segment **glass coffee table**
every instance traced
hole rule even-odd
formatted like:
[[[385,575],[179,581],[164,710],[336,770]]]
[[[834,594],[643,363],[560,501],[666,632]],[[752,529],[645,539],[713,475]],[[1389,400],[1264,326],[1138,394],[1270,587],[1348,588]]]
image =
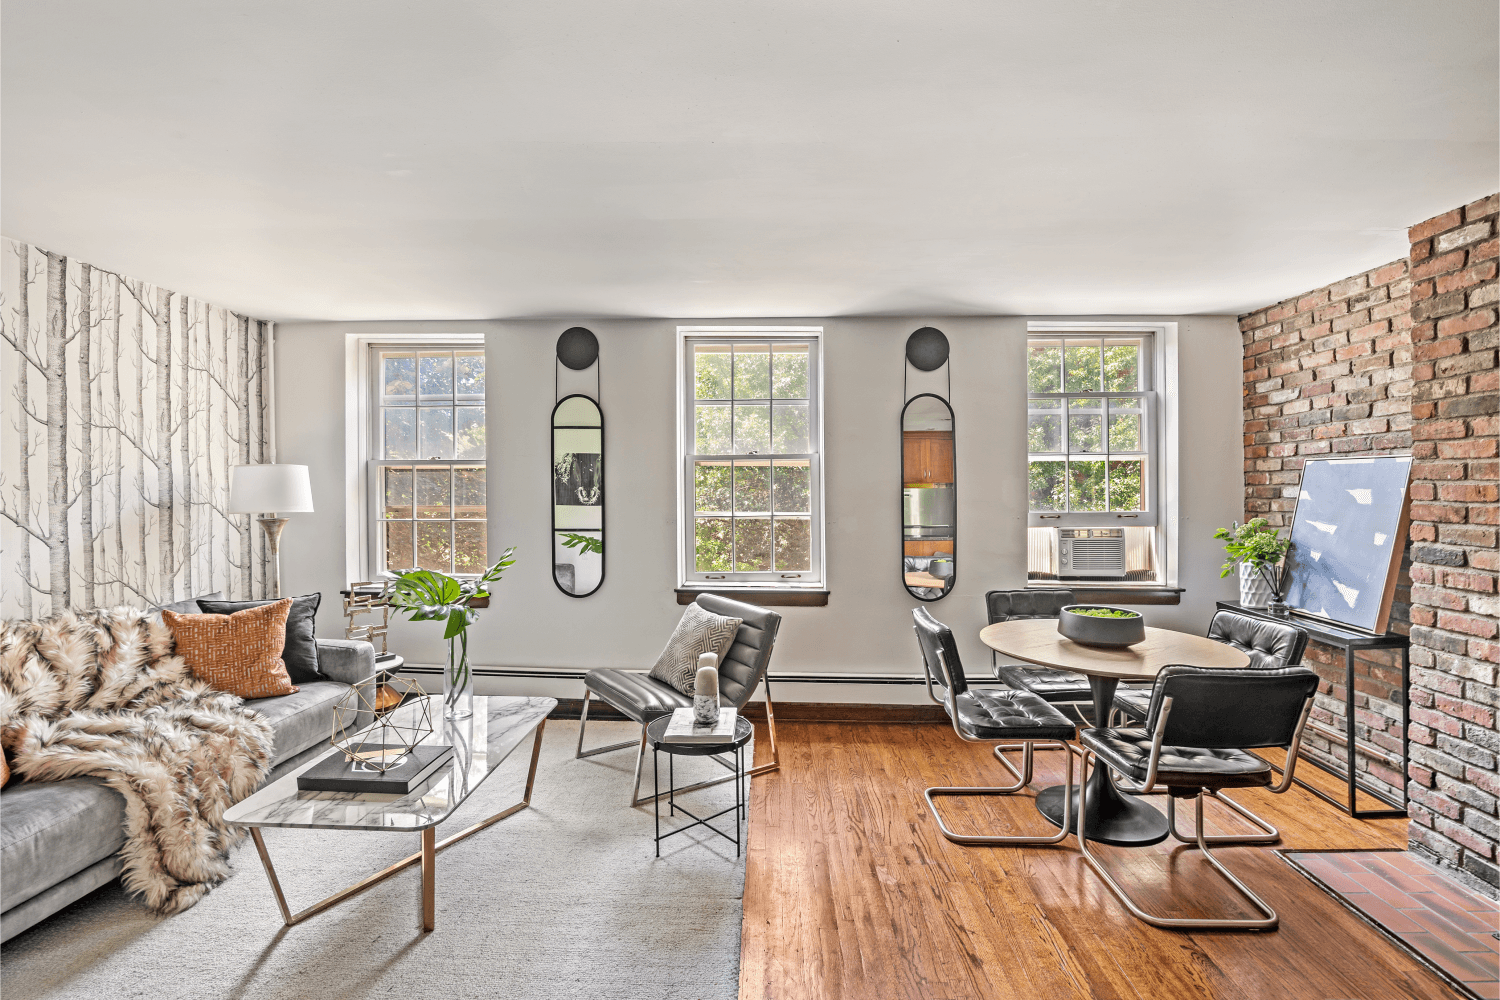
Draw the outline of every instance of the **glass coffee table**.
[[[425,931],[435,929],[435,853],[527,807],[531,798],[546,718],[558,703],[551,697],[475,697],[473,717],[455,721],[442,719],[442,696],[427,696],[434,730],[421,743],[454,746],[453,759],[419,787],[407,795],[300,791],[296,776],[340,750],[332,748],[240,801],[225,812],[224,822],[248,827],[286,925],[293,926],[363,892],[420,861],[422,873],[422,920]],[[263,828],[419,832],[421,850],[295,914],[289,909],[261,832]],[[534,738],[523,800],[438,842],[435,827],[450,816],[530,734]],[[410,702],[390,714],[401,722],[416,721],[421,702]]]

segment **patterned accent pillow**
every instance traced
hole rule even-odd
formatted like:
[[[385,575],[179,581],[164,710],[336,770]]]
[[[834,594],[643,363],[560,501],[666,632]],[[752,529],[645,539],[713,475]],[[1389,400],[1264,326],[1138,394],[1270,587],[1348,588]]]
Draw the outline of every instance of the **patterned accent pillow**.
[[[720,663],[732,644],[742,620],[712,613],[695,604],[690,604],[657,662],[647,676],[667,684],[690,697],[694,694],[699,655],[706,652],[714,653]]]
[[[295,693],[300,689],[292,683],[281,655],[285,640],[287,620],[293,603],[291,597],[228,615],[182,614],[163,609],[163,620],[174,635],[177,654],[183,657],[195,677],[216,688],[246,699],[255,699]]]

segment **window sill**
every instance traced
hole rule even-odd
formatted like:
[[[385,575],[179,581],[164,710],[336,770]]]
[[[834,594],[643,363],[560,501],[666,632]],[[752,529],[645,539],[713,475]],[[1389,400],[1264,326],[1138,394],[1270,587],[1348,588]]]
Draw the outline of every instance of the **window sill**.
[[[711,594],[762,606],[783,606],[822,607],[828,604],[829,591],[825,590],[790,588],[708,587],[676,588],[677,605],[690,605],[699,594]]]
[[[1087,595],[1088,599],[1101,602],[1128,605],[1179,605],[1184,588],[1167,587],[1153,584],[1091,584],[1074,581],[1049,580],[1030,582],[1025,589],[1038,590],[1068,589],[1081,597]]]

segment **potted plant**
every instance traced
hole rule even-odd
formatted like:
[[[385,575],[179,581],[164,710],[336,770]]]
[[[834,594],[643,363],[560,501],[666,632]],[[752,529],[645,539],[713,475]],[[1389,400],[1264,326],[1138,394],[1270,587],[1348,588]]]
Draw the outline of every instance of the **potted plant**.
[[[1105,647],[1124,647],[1143,641],[1145,637],[1143,616],[1134,611],[1102,605],[1075,604],[1063,607],[1059,617],[1058,630],[1060,634],[1080,644]]]
[[[392,586],[389,602],[392,607],[407,614],[410,621],[446,621],[444,637],[448,644],[447,659],[444,674],[444,718],[460,719],[472,716],[473,680],[468,657],[467,629],[478,617],[478,608],[487,607],[490,595],[487,585],[499,580],[504,570],[513,565],[515,548],[511,546],[503,552],[499,560],[477,579],[460,580],[436,571],[420,569],[402,571]]]
[[[1218,529],[1212,537],[1225,542],[1225,550],[1229,558],[1221,568],[1221,578],[1226,577],[1238,567],[1240,586],[1240,603],[1249,608],[1264,608],[1273,603],[1280,603],[1282,588],[1280,565],[1290,545],[1290,539],[1280,537],[1279,530],[1270,526],[1265,518],[1256,518],[1242,525],[1237,524],[1231,529]]]

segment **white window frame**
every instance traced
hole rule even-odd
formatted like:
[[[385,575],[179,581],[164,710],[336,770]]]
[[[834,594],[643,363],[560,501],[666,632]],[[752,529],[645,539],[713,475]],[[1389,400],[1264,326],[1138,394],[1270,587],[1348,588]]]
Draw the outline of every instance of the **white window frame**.
[[[1149,368],[1151,375],[1146,433],[1151,441],[1147,462],[1155,467],[1148,474],[1146,506],[1151,517],[1120,517],[1119,512],[1067,513],[1057,518],[1030,511],[1028,490],[1027,523],[1029,527],[1102,527],[1155,526],[1156,532],[1154,557],[1158,568],[1157,581],[1146,586],[1178,586],[1179,436],[1178,349],[1179,323],[1114,322],[1053,320],[1027,322],[1026,341],[1036,338],[1066,338],[1069,334],[1101,337],[1134,335],[1150,337]],[[1031,397],[1024,362],[1021,375],[1023,399]],[[1022,475],[1027,477],[1030,458],[1029,446],[1023,459]],[[1026,433],[1026,411],[1022,412],[1022,434]],[[1142,585],[1110,583],[1111,588]],[[1079,581],[1074,588],[1089,586],[1086,581]]]
[[[485,349],[484,334],[436,333],[395,333],[376,335],[346,335],[345,348],[345,495],[346,576],[352,581],[371,580],[379,563],[380,534],[377,530],[380,497],[373,469],[381,460],[375,452],[381,439],[379,427],[379,396],[376,386],[377,373],[374,358],[378,350],[407,349],[416,351],[449,349],[460,350]],[[483,460],[464,460],[463,464],[482,464],[486,467],[487,501],[490,489],[489,447]],[[488,423],[491,401],[487,376],[485,410]],[[383,464],[421,465],[420,461],[392,460]],[[492,535],[493,516],[486,518],[487,543]],[[446,461],[428,464],[451,464]]]
[[[685,589],[711,589],[822,590],[826,583],[826,539],[824,502],[823,327],[697,326],[677,328],[677,428],[676,449],[679,471],[677,482],[679,586]],[[715,456],[754,459],[784,458],[809,460],[810,568],[793,576],[782,571],[706,573],[695,569],[695,504],[694,471],[695,415],[694,366],[689,358],[695,341],[731,342],[736,341],[760,342],[797,340],[809,342],[809,453],[794,455],[755,455]]]

